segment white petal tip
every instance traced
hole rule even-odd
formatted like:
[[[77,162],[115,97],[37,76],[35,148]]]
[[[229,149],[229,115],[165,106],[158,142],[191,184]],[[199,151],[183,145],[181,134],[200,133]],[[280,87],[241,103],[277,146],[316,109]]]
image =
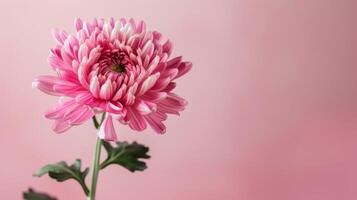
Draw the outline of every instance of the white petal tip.
[[[33,81],[35,82],[32,82],[32,88],[37,88],[39,83],[37,81]]]

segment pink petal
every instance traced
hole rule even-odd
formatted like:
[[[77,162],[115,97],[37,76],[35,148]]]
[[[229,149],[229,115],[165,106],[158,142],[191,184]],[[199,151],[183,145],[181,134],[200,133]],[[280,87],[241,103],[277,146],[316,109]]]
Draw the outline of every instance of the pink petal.
[[[179,69],[177,76],[173,79],[176,79],[180,77],[190,71],[192,67],[192,63],[188,62],[183,62],[185,63],[181,63],[178,68],[178,71]]]
[[[166,132],[166,128],[164,124],[158,119],[160,118],[158,118],[153,115],[148,115],[144,116],[146,120],[150,126],[150,127],[154,129],[154,131],[160,134],[164,134]]]
[[[179,71],[177,68],[170,68],[172,69],[168,69],[166,70],[162,73],[160,78],[164,78],[167,77],[171,79],[175,78],[177,75]]]
[[[150,40],[148,41],[147,41],[145,45],[142,49],[142,54],[145,55],[149,55],[150,58],[154,50],[154,46]]]
[[[88,67],[89,69],[90,65],[88,65],[86,57],[84,57],[81,64],[79,65],[78,72],[78,78],[79,82],[83,85],[83,87],[87,89],[89,88],[89,83],[88,85],[87,78],[89,73],[88,72]]]
[[[61,96],[62,94],[57,92],[53,90],[53,86],[44,84],[36,81],[35,81],[32,83],[32,87],[36,88],[47,94],[57,96]]]
[[[136,27],[136,23],[132,17],[131,19],[130,17],[129,22],[131,26],[133,30],[134,29],[135,32],[137,28]]]
[[[107,105],[107,112],[109,112],[115,114],[119,114],[121,113],[123,109],[123,105],[119,102],[109,102]]]
[[[106,108],[106,112],[110,113],[115,119],[120,119],[124,117],[125,117],[126,113],[126,110],[121,103],[116,101],[113,101],[108,103]]]
[[[127,117],[129,121],[129,126],[133,129],[139,131],[140,131],[144,130],[147,126],[147,124],[142,115],[140,114],[136,111],[131,108],[128,108]]]
[[[100,92],[99,94],[100,98],[107,100],[109,100],[112,96],[113,91],[112,90],[112,84],[110,80],[108,79],[101,87]]]
[[[169,77],[165,78],[160,78],[156,83],[154,87],[152,87],[152,90],[156,91],[160,91],[166,88],[171,81],[171,78]]]
[[[55,56],[51,55],[48,59],[49,64],[55,69],[58,69],[66,71],[72,71],[72,68],[70,64],[66,63],[60,58],[57,56]]]
[[[93,95],[94,97],[99,98],[99,93],[100,89],[99,82],[97,76],[94,76],[90,82],[90,88],[89,86],[90,91]]]
[[[59,44],[63,45],[65,40],[67,39],[68,35],[65,31],[57,29],[53,29],[52,32],[53,37],[54,37],[58,44]]]
[[[156,118],[161,121],[163,121],[167,119],[167,114],[163,113],[159,111],[154,112],[156,113],[151,114],[151,116]]]
[[[152,102],[154,103],[159,102],[164,99],[166,98],[167,94],[166,92],[162,92],[148,91],[150,92],[146,92],[145,95],[141,96],[142,99],[148,101]]]
[[[170,92],[176,87],[176,83],[174,82],[170,82],[164,90],[161,91],[166,92]]]
[[[125,85],[127,84],[123,84],[119,90],[117,91],[112,100],[115,101],[116,101],[121,98],[126,91],[127,86]]]
[[[160,76],[160,73],[159,72],[155,74],[150,76],[143,82],[139,91],[137,94],[139,96],[143,95],[144,93],[154,86],[154,85]]]
[[[131,105],[135,102],[135,97],[129,90],[123,98],[123,101],[126,103],[124,104]]]
[[[157,104],[158,107],[157,108],[158,110],[165,113],[169,113],[179,115],[179,111],[183,111],[187,104],[187,101],[177,95],[173,93],[168,93],[168,97],[158,103]]]
[[[109,114],[108,113],[105,119],[102,124],[98,133],[98,136],[102,139],[106,140],[107,141],[116,141],[117,138],[115,130],[113,125],[112,116]]]
[[[61,56],[63,60],[67,65],[71,65],[71,64],[73,60],[73,58],[70,45],[68,40],[67,38],[64,44],[64,46],[62,46],[61,51]]]
[[[146,26],[144,21],[140,21],[137,28],[136,32],[139,33],[144,32],[146,28],[145,26]]]
[[[62,94],[66,94],[64,95],[72,97],[80,92],[85,91],[83,87],[82,86],[74,85],[76,86],[64,85],[54,85],[53,88],[54,91],[59,93]]]
[[[83,108],[81,112],[76,116],[71,119],[70,122],[71,125],[79,125],[90,119],[94,116],[94,112],[91,110],[93,109],[91,109],[86,106],[87,107]]]
[[[78,103],[85,104],[89,104],[93,102],[93,97],[91,93],[87,92],[81,92],[83,93],[79,93],[75,98],[75,101]]]
[[[156,67],[153,71],[152,74],[159,72],[167,71],[166,70],[167,65],[165,61],[159,61],[159,62]]]
[[[147,71],[146,73],[150,75],[151,74],[158,68],[156,67],[162,66],[159,64],[160,60],[159,56],[157,56],[149,63],[151,64],[147,67]],[[157,73],[161,72],[159,71],[157,72],[155,73]]]
[[[67,121],[59,120],[55,120],[55,121],[52,128],[54,132],[58,133],[62,133],[66,131],[70,128],[71,128],[71,126]]]
[[[139,100],[136,106],[136,110],[142,115],[147,115],[151,113],[156,111],[157,107],[156,104]]]
[[[180,57],[176,57],[172,59],[167,62],[167,68],[177,68],[181,62],[182,58],[182,56],[178,56]]]
[[[46,118],[53,119],[58,119],[63,117],[65,113],[74,109],[79,105],[73,99],[57,106],[51,110],[46,112],[45,115]]]
[[[85,57],[88,58],[88,47],[85,43],[81,45],[78,51],[78,60],[81,61],[83,61],[81,60]]]
[[[83,25],[83,21],[79,18],[76,18],[75,21],[75,27],[77,32],[82,29]]]
[[[167,40],[165,44],[163,46],[163,52],[168,54],[170,56],[172,52],[173,48],[173,46],[170,40]]]
[[[64,95],[69,96],[73,96],[80,91],[84,91],[83,90],[82,86],[79,85],[70,81],[53,76],[40,76],[35,79],[33,83],[33,87],[35,87],[48,94],[53,95],[60,96]]]
[[[116,23],[110,35],[110,40],[113,42],[117,39],[119,38],[120,28],[120,23]]]

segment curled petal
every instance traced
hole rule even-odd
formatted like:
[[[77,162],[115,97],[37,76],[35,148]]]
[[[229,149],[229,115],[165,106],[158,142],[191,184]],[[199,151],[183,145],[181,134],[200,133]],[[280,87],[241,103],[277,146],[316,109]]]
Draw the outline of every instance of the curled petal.
[[[90,84],[90,88],[89,86],[90,91],[95,98],[98,98],[99,97],[99,93],[100,89],[99,82],[97,76],[94,76],[91,81]]]
[[[123,106],[120,102],[109,102],[107,105],[106,111],[111,114],[111,115],[117,119],[124,117],[126,115],[126,111]]]
[[[104,83],[106,84],[103,84],[100,90],[99,96],[101,96],[99,97],[105,100],[109,100],[112,96],[113,91],[112,90],[112,84],[110,80],[109,79]]]
[[[78,79],[79,81],[86,90],[87,88],[88,90],[89,86],[87,78],[89,73],[88,71],[89,67],[92,67],[88,64],[87,60],[88,61],[86,57],[85,56],[82,60],[82,62],[79,66],[78,71]]]
[[[102,124],[98,133],[98,136],[102,139],[106,140],[107,141],[116,141],[117,138],[115,129],[113,125],[112,117],[109,113],[104,120]]]
[[[151,113],[156,111],[157,109],[157,108],[156,104],[149,102],[144,102],[146,101],[139,100],[136,106],[137,111],[142,115],[147,115]]]
[[[78,57],[79,61],[83,61],[81,60],[85,57],[88,58],[88,46],[86,44],[82,44],[79,49],[78,53]]]
[[[112,100],[115,101],[116,101],[122,97],[126,91],[127,87],[126,84],[123,84],[119,90],[117,91]]]

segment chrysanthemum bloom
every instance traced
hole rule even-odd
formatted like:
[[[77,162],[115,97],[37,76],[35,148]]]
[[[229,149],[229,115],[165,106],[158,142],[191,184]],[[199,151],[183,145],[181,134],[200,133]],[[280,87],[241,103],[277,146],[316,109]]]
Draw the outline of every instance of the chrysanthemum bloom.
[[[57,76],[40,76],[34,81],[33,85],[42,91],[51,95],[69,97],[44,115],[48,118],[55,120],[53,130],[58,133],[64,132],[72,126],[81,124],[91,118],[98,113],[107,112],[106,117],[99,131],[99,137],[109,141],[116,140],[116,135],[113,123],[116,119],[123,124],[128,124],[133,130],[142,131],[149,125],[158,133],[165,133],[165,127],[163,121],[167,119],[167,114],[179,114],[186,106],[186,101],[172,92],[176,85],[174,81],[189,71],[193,65],[189,62],[182,61],[182,57],[169,58],[172,52],[172,44],[169,40],[163,41],[161,34],[155,31],[147,31],[143,20],[137,23],[133,19],[127,20],[123,19],[117,20],[112,19],[108,21],[95,19],[91,22],[85,22],[76,18],[75,23],[76,33],[71,35],[61,30],[54,30],[53,34],[57,44],[51,50],[49,63],[57,73]]]

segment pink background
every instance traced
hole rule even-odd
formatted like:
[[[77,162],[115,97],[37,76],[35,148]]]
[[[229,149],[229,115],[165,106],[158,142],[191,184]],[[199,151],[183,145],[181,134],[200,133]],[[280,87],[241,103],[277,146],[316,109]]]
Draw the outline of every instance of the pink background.
[[[178,1],[166,0],[124,1],[120,0],[84,1],[65,0],[57,1],[47,1],[6,0],[0,2],[1,29],[0,34],[1,73],[0,77],[1,101],[0,129],[2,136],[0,143],[1,161],[0,174],[1,180],[0,199],[21,199],[21,192],[30,186],[41,191],[47,191],[63,200],[85,199],[79,187],[72,181],[60,184],[47,177],[34,179],[31,174],[45,164],[65,160],[71,162],[76,158],[83,158],[84,165],[91,165],[92,155],[95,142],[95,132],[90,122],[59,136],[50,131],[51,123],[41,115],[46,110],[57,103],[56,97],[47,96],[31,88],[31,82],[36,75],[53,73],[46,61],[50,47],[54,44],[50,31],[53,26],[73,31],[73,19],[78,16],[87,20],[96,17],[132,17],[146,20],[148,27],[160,31],[175,42],[175,55],[182,55],[194,63],[193,71],[179,81],[177,92],[189,100],[189,106],[180,118],[173,116],[167,121],[168,128],[167,135],[159,136],[148,130],[143,133],[134,133],[122,125],[118,128],[120,140],[136,140],[150,146],[152,158],[148,163],[148,171],[132,174],[120,167],[111,167],[101,173],[97,200],[112,199],[233,200],[357,200],[357,95],[356,84],[357,44],[356,1],[308,0],[182,0]]]

